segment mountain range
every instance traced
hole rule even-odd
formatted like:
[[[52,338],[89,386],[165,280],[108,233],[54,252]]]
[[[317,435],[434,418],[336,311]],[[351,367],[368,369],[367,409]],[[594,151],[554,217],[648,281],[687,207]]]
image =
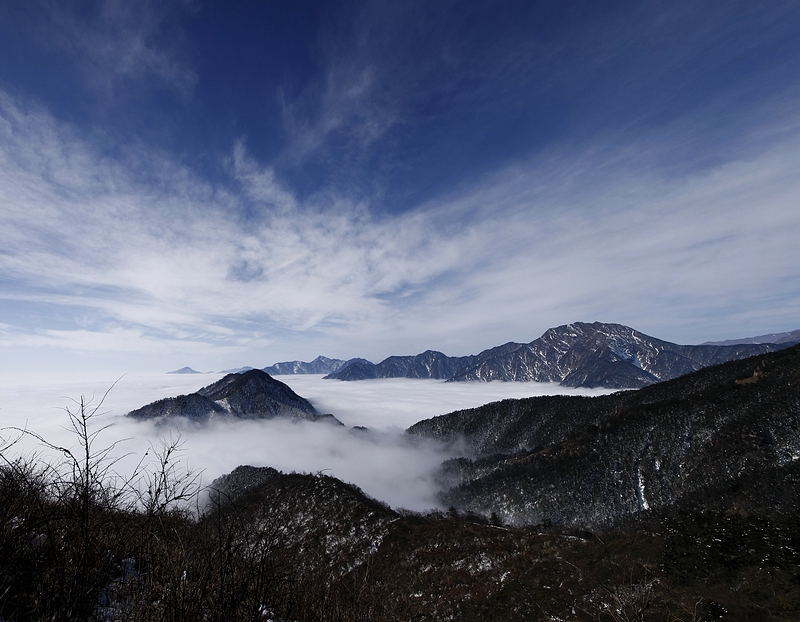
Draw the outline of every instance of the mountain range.
[[[420,514],[386,507],[352,486],[325,475],[283,474],[267,467],[241,467],[211,484],[216,501],[206,521],[213,525],[243,525],[227,542],[268,543],[270,566],[292,570],[291,581],[304,596],[318,594],[314,611],[301,616],[294,601],[282,606],[271,619],[314,619],[318,610],[337,610],[341,619],[400,620],[630,620],[674,622],[681,620],[798,620],[800,605],[800,345],[721,364],[640,389],[595,397],[554,396],[504,401],[420,421],[407,432],[460,446],[466,455],[442,464],[440,501],[448,511]],[[264,559],[245,549],[235,567]]]
[[[493,515],[505,524],[524,525],[547,523],[572,528],[609,529],[646,512],[718,510],[792,514],[800,500],[800,417],[800,345],[715,365],[640,389],[593,397],[549,396],[497,402],[420,421],[407,432],[461,448],[461,457],[444,462],[439,472],[440,500],[444,506],[486,517]],[[338,421],[331,415],[319,415],[311,404],[259,369],[230,375],[194,394],[161,400],[128,414],[138,419],[183,416],[197,419],[219,414],[256,418],[284,418]],[[716,348],[696,346],[713,360]],[[235,490],[234,479],[244,480],[241,472],[226,484]]]
[[[645,513],[716,511],[794,517],[800,501],[800,345],[795,347],[711,367],[639,390],[594,397],[554,396],[502,401],[425,420],[409,428],[409,433],[467,446],[466,456],[446,462],[441,471],[442,501],[446,506],[487,516],[494,514],[511,525],[546,523],[576,528],[607,529]]]
[[[197,420],[203,420],[213,416],[231,416],[244,419],[263,419],[284,418],[315,421],[322,420],[340,424],[334,416],[329,414],[325,415],[318,413],[308,400],[299,396],[289,387],[261,370],[252,369],[243,373],[232,373],[192,394],[162,399],[127,413],[128,417],[141,420],[148,419],[162,419],[179,416]]]
[[[382,378],[415,378],[454,381],[518,381],[557,382],[572,387],[638,388],[669,379],[715,364],[783,348],[800,342],[800,330],[694,345],[681,345],[654,338],[621,324],[577,322],[549,329],[539,338],[529,343],[511,342],[485,350],[475,355],[452,357],[433,350],[410,356],[391,356],[376,364],[360,357],[346,360],[320,356],[309,362],[295,360],[276,363],[261,370],[270,375],[325,374],[325,378],[349,381]],[[168,373],[175,374],[200,374],[188,366]],[[224,370],[220,373],[242,373],[254,369],[250,366]]]
[[[378,378],[430,378],[454,381],[517,381],[558,382],[565,386],[578,387],[638,388],[669,379],[715,364],[777,350],[792,344],[791,340],[780,344],[761,343],[726,345],[679,345],[652,337],[621,324],[576,322],[547,330],[541,337],[527,344],[512,342],[486,350],[476,355],[452,357],[430,350],[414,356],[392,356],[377,364],[362,359],[351,362],[325,378],[351,381]]]

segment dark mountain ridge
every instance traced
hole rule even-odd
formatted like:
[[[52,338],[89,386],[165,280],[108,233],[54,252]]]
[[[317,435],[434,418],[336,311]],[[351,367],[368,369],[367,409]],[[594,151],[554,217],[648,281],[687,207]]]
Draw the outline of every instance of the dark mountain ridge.
[[[565,386],[578,387],[638,388],[669,379],[715,364],[777,350],[791,344],[680,345],[654,338],[621,324],[578,322],[549,329],[539,338],[527,344],[511,342],[470,356],[452,357],[430,350],[414,356],[392,356],[377,364],[362,360],[345,366],[325,377],[329,379],[352,380],[399,377],[444,379],[451,381],[517,381],[558,382]]]
[[[259,419],[288,418],[296,420],[326,420],[340,424],[332,415],[322,415],[305,399],[295,393],[291,388],[260,370],[254,369],[240,374],[232,373],[192,394],[162,399],[128,413],[127,416],[137,419],[161,419],[177,416],[200,420],[213,416],[225,415],[245,419]]]
[[[409,432],[444,441],[463,441],[469,449],[469,456],[444,463],[442,503],[488,516],[493,513],[512,524],[552,523],[571,527],[607,528],[644,512],[664,512],[682,508],[697,512],[706,509],[764,514],[795,513],[800,502],[797,484],[800,480],[800,346],[711,367],[639,390],[592,398],[559,396],[507,400],[422,421],[409,428]]]

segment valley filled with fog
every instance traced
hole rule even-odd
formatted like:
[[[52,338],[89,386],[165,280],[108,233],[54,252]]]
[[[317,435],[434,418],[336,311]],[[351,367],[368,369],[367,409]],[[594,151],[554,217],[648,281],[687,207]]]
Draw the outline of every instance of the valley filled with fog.
[[[433,475],[439,463],[459,450],[403,434],[403,430],[417,421],[463,408],[470,408],[501,399],[557,394],[597,395],[611,392],[607,390],[573,389],[547,383],[497,382],[447,383],[439,380],[383,379],[354,382],[323,380],[321,375],[276,376],[323,413],[330,413],[344,423],[345,427],[316,422],[294,422],[286,420],[234,420],[212,419],[203,425],[177,417],[162,425],[125,419],[125,413],[158,399],[191,393],[223,377],[223,373],[178,375],[142,373],[88,380],[77,376],[0,378],[0,436],[4,446],[18,438],[17,443],[5,451],[6,458],[37,453],[51,462],[58,458],[57,453],[29,436],[22,436],[12,428],[25,428],[40,435],[51,444],[76,449],[78,441],[68,428],[69,423],[65,408],[75,410],[82,394],[93,409],[108,392],[93,421],[95,431],[109,425],[96,439],[95,450],[120,441],[112,454],[121,459],[113,468],[123,477],[132,471],[153,445],[181,436],[183,467],[201,471],[204,486],[241,464],[273,467],[286,472],[323,472],[357,485],[367,493],[394,506],[418,510],[437,507]],[[369,428],[370,433],[352,429],[353,425]],[[155,454],[151,449],[144,461],[151,460]]]

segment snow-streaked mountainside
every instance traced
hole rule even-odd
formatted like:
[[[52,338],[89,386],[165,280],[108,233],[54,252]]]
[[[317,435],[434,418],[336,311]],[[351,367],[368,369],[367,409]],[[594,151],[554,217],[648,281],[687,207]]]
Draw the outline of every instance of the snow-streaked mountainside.
[[[244,419],[260,419],[285,418],[317,421],[322,420],[340,423],[331,415],[322,415],[305,399],[296,394],[290,387],[274,379],[263,371],[254,369],[241,374],[229,374],[220,380],[192,394],[162,399],[130,412],[127,416],[137,419],[150,419],[180,416],[201,420],[216,415],[226,415]]]
[[[356,360],[347,361],[339,359],[333,359],[322,356],[319,356],[310,362],[294,361],[280,362],[268,367],[263,368],[263,371],[271,375],[321,374],[330,374],[336,372],[349,363]]]
[[[430,350],[415,356],[392,356],[377,364],[362,360],[351,363],[328,375],[328,379],[351,380],[398,377],[443,379],[453,381],[514,381],[559,382],[567,387],[638,388],[669,379],[715,364],[776,350],[792,344],[680,345],[654,338],[621,324],[578,322],[549,329],[539,338],[527,344],[511,342],[470,356],[452,357]]]

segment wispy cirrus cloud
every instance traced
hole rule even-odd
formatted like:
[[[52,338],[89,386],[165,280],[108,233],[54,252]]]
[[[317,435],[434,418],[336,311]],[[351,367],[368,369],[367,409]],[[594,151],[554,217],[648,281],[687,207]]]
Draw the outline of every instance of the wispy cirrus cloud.
[[[61,127],[39,108],[22,109],[6,96],[2,106],[4,129],[2,203],[7,206],[2,215],[6,241],[2,256],[6,303],[29,301],[95,316],[96,326],[123,324],[164,333],[174,339],[223,337],[238,324],[276,323],[291,330],[305,330],[326,322],[342,322],[353,316],[375,316],[382,304],[374,295],[442,271],[441,261],[423,261],[437,254],[434,232],[425,232],[424,219],[409,217],[391,226],[375,222],[362,207],[345,206],[325,213],[310,206],[299,207],[268,170],[256,166],[239,143],[233,149],[234,175],[241,192],[236,195],[213,188],[169,162],[152,161],[146,176],[156,175],[173,183],[140,185],[123,163],[105,160],[88,144]],[[407,254],[412,248],[421,255],[413,261]],[[240,216],[250,205],[249,218]]]
[[[309,86],[302,99],[295,101],[283,101],[284,126],[288,135],[287,158],[295,162],[309,158],[330,158],[330,150],[332,146],[342,147],[346,143],[345,150],[351,157],[364,158],[368,149],[388,131],[397,121],[395,114],[385,101],[379,101],[379,79],[375,76],[376,68],[365,62],[352,65],[333,65],[328,68],[321,83]],[[311,112],[305,99],[315,99]]]
[[[37,26],[40,45],[71,56],[87,83],[107,97],[115,97],[121,81],[155,80],[185,97],[190,95],[198,79],[197,74],[189,61],[189,54],[184,47],[185,41],[171,19],[173,13],[187,10],[192,2],[125,2],[118,0],[104,0],[88,3],[52,2],[46,0],[40,3],[43,11],[50,18],[45,22],[39,22]]]

